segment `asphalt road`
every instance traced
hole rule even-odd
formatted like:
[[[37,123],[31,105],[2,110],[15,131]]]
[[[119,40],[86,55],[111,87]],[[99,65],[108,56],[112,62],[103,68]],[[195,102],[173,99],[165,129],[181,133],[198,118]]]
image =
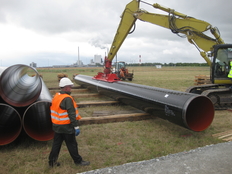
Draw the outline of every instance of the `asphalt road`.
[[[184,152],[169,155],[149,160],[137,162],[123,164],[123,165],[105,168],[89,171],[80,174],[232,174],[232,142],[226,142],[214,145],[210,145],[192,150]]]

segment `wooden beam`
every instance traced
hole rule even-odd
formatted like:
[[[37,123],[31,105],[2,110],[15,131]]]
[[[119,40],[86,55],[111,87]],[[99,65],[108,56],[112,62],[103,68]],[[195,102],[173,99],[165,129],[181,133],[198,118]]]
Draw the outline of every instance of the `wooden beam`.
[[[72,91],[70,92],[75,93],[87,92],[90,90],[86,89],[72,89]],[[50,92],[54,94],[61,91],[59,90],[61,89],[53,89],[48,91],[50,91]]]
[[[133,121],[136,121],[150,119],[156,118],[155,117],[147,113],[133,113],[131,114],[125,114],[111,115],[107,116],[93,117],[86,117],[81,119],[80,122],[81,125],[96,124],[110,123],[115,122]]]
[[[85,102],[77,103],[78,107],[85,107],[91,105],[108,105],[117,104],[120,102],[116,101],[97,101],[93,102],[87,101],[89,102]]]
[[[229,131],[225,131],[220,133],[214,134],[211,136],[216,137],[219,139],[226,141],[231,141],[232,139],[232,130],[227,130]]]
[[[211,135],[214,137],[219,137],[227,135],[232,133],[232,130],[228,130],[220,133],[218,133]]]
[[[52,87],[47,89],[51,90],[60,90],[60,88],[58,87]],[[72,89],[81,89],[83,87],[79,86],[76,86],[72,87]]]
[[[88,93],[86,94],[71,94],[72,97],[87,98],[85,97],[99,97],[100,96],[99,93]]]

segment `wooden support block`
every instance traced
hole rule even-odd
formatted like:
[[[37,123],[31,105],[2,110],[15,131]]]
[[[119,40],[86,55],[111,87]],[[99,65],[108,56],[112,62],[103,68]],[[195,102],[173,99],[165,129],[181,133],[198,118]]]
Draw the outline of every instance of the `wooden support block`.
[[[60,90],[60,88],[58,87],[51,87],[47,89],[51,90]],[[72,91],[74,89],[80,89],[82,88],[79,86],[74,85],[76,86],[72,87]],[[84,88],[83,88],[82,89],[86,89]]]
[[[230,134],[232,133],[232,130],[228,130],[228,131],[221,132],[221,133],[214,134],[211,136],[216,137],[220,137],[225,135]]]
[[[59,82],[61,78],[62,79],[64,77],[68,77],[68,75],[64,73],[58,73],[57,76]]]
[[[90,90],[86,89],[72,89],[72,93],[78,93],[87,92]],[[50,92],[52,94],[56,94],[54,93],[60,92],[60,89],[51,89]]]
[[[100,96],[99,93],[89,93],[87,94],[71,94],[72,97],[87,98],[85,97],[99,97]]]
[[[140,120],[151,119],[155,117],[147,113],[134,113],[132,114],[127,114],[111,115],[107,116],[91,117],[86,117],[81,119],[80,122],[81,125],[95,124],[99,124],[115,122],[133,121],[138,121]]]
[[[228,141],[232,141],[232,136],[230,136],[228,137],[221,140]]]
[[[195,78],[194,83],[195,81],[194,85],[211,84],[209,83],[211,83],[210,78],[209,76],[203,75],[197,75],[199,76],[195,76]]]
[[[218,137],[216,138],[221,139],[225,141],[231,141],[232,139],[232,130],[228,130],[230,131],[226,131],[219,133],[211,135],[214,137]]]
[[[222,139],[227,137],[232,136],[232,133],[218,137],[220,139]]]
[[[99,105],[110,105],[117,104],[120,102],[118,101],[97,101],[93,102],[87,101],[89,102],[83,102],[77,103],[78,107],[83,107],[91,105],[96,105],[94,106]]]

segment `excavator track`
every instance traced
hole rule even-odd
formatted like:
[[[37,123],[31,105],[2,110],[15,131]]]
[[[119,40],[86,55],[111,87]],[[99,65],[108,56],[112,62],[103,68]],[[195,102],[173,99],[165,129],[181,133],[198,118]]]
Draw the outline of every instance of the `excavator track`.
[[[214,105],[216,111],[217,110],[222,110],[231,109],[232,107],[232,89],[228,85],[210,84],[206,84],[208,85],[193,86],[187,89],[186,92],[190,93],[194,93],[206,96],[211,100]]]

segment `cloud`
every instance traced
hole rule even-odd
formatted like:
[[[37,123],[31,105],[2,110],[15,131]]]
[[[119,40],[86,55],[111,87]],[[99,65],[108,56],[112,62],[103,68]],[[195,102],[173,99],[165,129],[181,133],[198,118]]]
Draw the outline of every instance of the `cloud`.
[[[87,0],[83,1],[73,0],[39,0],[41,1],[33,0],[0,0],[0,44],[1,50],[0,55],[1,63],[7,66],[11,65],[17,62],[28,64],[35,60],[40,67],[48,64],[46,59],[50,60],[50,64],[60,64],[67,63],[71,64],[75,62],[78,55],[78,46],[82,61],[89,63],[96,53],[104,57],[110,47],[120,21],[120,17],[126,5],[131,0]],[[142,54],[142,62],[200,62],[204,62],[195,47],[188,42],[186,38],[181,38],[174,34],[168,29],[152,24],[138,20],[136,23],[136,29],[132,34],[128,35],[117,54],[119,59],[130,62],[138,62],[138,56]],[[232,1],[218,1],[202,0],[201,5],[197,5],[195,0],[176,0],[168,1],[157,0],[155,1],[149,0],[148,3],[158,3],[181,13],[206,21],[219,28],[222,37],[226,43],[232,43],[231,33],[232,23],[231,24],[232,16],[230,8],[232,5]],[[143,3],[142,3],[140,7],[152,13],[168,14]]]

